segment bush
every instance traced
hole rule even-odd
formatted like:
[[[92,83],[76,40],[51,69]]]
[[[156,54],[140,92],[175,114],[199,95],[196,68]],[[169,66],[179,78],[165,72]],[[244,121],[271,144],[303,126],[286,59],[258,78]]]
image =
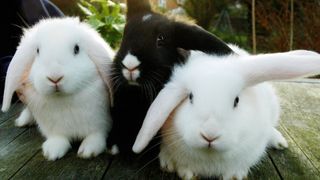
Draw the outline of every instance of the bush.
[[[106,41],[110,44],[112,48],[118,48],[120,44],[123,34],[125,23],[125,16],[122,14],[121,5],[110,0],[89,0],[91,1],[80,0],[78,5],[81,10],[85,15],[85,21],[91,25],[99,32]]]

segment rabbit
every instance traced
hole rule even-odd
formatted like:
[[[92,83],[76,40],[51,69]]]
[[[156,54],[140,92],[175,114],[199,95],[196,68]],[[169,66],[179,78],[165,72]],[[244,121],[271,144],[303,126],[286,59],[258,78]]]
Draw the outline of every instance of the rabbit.
[[[43,153],[46,158],[53,161],[64,156],[71,147],[70,142],[74,140],[83,140],[78,150],[78,156],[85,158],[95,157],[106,149],[106,141],[107,135],[111,128],[112,122],[110,115],[109,109],[112,99],[111,82],[109,77],[112,60],[115,54],[110,47],[95,30],[85,23],[74,17],[66,17],[61,18],[44,19],[28,29],[26,29],[15,54],[8,68],[5,84],[4,97],[2,107],[3,112],[7,111],[10,106],[12,96],[15,90],[21,100],[26,106],[16,121],[16,126],[23,126],[34,123],[37,124],[42,134],[46,139],[42,146]]]
[[[176,67],[170,80],[160,92],[149,109],[140,131],[132,148],[134,152],[139,153],[145,148],[150,140],[157,132],[161,128],[162,139],[159,157],[161,168],[171,172],[176,172],[182,179],[191,179],[196,176],[205,177],[221,177],[225,179],[245,179],[251,167],[258,163],[265,154],[267,148],[283,149],[288,147],[288,143],[282,135],[276,128],[279,120],[280,107],[276,93],[271,84],[265,81],[289,79],[320,72],[320,54],[311,51],[301,50],[270,54],[252,55],[234,46],[230,46],[237,54],[224,56],[209,55],[201,52],[192,51],[185,65]]]
[[[121,45],[115,57],[112,70],[112,83],[114,87],[114,105],[111,110],[112,117],[114,122],[110,135],[108,143],[111,146],[117,144],[115,152],[121,152],[129,154],[133,154],[131,150],[135,138],[141,126],[146,113],[151,103],[170,77],[174,65],[184,63],[187,50],[193,49],[216,54],[223,55],[233,53],[231,49],[222,41],[218,38],[197,26],[175,20],[155,12],[150,8],[150,4],[148,0],[127,0],[127,6],[128,8],[126,16],[127,20]]]

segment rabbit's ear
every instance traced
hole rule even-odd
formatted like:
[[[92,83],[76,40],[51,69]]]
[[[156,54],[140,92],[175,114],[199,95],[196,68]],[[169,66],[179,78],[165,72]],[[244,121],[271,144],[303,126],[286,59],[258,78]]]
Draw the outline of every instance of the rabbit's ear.
[[[244,75],[246,83],[248,86],[256,84],[261,82],[273,80],[282,80],[296,78],[313,74],[320,73],[320,54],[311,51],[301,50],[292,51],[283,53],[274,53],[270,54],[256,55],[245,57],[246,59],[241,62],[240,69]]]
[[[115,55],[115,54],[111,47],[106,43],[104,41],[96,32],[92,31],[90,35],[87,36],[84,41],[86,46],[86,50],[90,58],[94,63],[102,79],[107,86],[109,95],[110,104],[112,107],[113,103],[113,95],[111,79],[110,80],[111,74],[111,69],[112,61]]]
[[[136,139],[132,149],[136,153],[140,153],[148,144],[151,140],[156,134],[163,125],[168,118],[171,113],[181,102],[181,101],[187,97],[187,90],[180,86],[175,85],[172,83],[165,86],[160,92],[154,101],[151,105],[148,111],[142,126]]]
[[[229,54],[233,52],[229,46],[224,42],[217,37],[201,28],[198,26],[194,25],[190,25],[179,22],[176,22],[173,27],[173,31],[175,42],[176,47],[178,47],[182,48],[186,50],[197,50],[205,52],[211,54],[224,55]]]
[[[35,44],[35,40],[33,36],[34,34],[33,32],[29,32],[27,35],[22,38],[20,43],[8,67],[7,73],[6,76],[4,94],[3,93],[2,111],[4,112],[8,111],[10,107],[13,94],[21,85],[21,80],[23,75],[27,70],[28,72],[28,68],[31,68],[33,62],[37,51],[37,48]]]
[[[151,7],[149,0],[127,0],[127,20],[128,20],[132,17],[138,14],[143,14],[150,13],[152,12]]]

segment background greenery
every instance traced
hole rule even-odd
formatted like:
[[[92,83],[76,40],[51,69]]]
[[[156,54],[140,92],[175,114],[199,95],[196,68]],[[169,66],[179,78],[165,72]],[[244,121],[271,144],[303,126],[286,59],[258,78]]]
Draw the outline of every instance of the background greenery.
[[[125,17],[122,8],[118,2],[114,2],[110,0],[92,0],[88,1],[84,0],[79,0],[78,6],[82,12],[85,16],[84,18],[86,22],[87,22],[93,26],[113,48],[117,48],[120,44],[125,24]]]
[[[253,0],[185,0],[184,2],[176,0],[166,0],[168,4],[176,4],[177,7],[182,7],[185,13],[184,15],[195,20],[196,23],[219,37],[229,43],[233,43],[252,52],[253,43],[253,36],[256,40],[256,46],[257,52],[270,52],[287,51],[291,49],[307,49],[320,52],[320,15],[319,11],[320,7],[320,0],[268,0],[270,1],[255,0],[255,17],[256,33],[252,33],[252,6]],[[51,0],[67,15],[72,15],[79,16],[90,24],[99,31],[106,40],[110,43],[113,48],[118,48],[122,37],[125,20],[125,0]],[[150,0],[154,5],[155,9],[163,13],[171,13],[172,7],[158,7],[159,0]],[[291,12],[293,12],[293,23],[290,18]],[[292,39],[290,39],[290,34],[292,30]],[[292,2],[294,9],[291,9]]]

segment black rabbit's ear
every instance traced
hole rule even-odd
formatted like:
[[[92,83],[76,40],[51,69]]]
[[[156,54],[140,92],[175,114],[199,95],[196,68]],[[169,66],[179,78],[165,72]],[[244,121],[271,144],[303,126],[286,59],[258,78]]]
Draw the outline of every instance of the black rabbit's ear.
[[[132,17],[138,14],[145,14],[151,12],[152,12],[151,7],[149,0],[127,0],[127,20],[128,20]]]
[[[224,55],[229,54],[233,52],[231,48],[224,42],[217,37],[196,25],[190,25],[178,22],[175,22],[174,27],[174,33],[173,31],[175,42],[175,46],[178,47],[182,48],[186,50],[199,50],[208,53],[213,54]]]

